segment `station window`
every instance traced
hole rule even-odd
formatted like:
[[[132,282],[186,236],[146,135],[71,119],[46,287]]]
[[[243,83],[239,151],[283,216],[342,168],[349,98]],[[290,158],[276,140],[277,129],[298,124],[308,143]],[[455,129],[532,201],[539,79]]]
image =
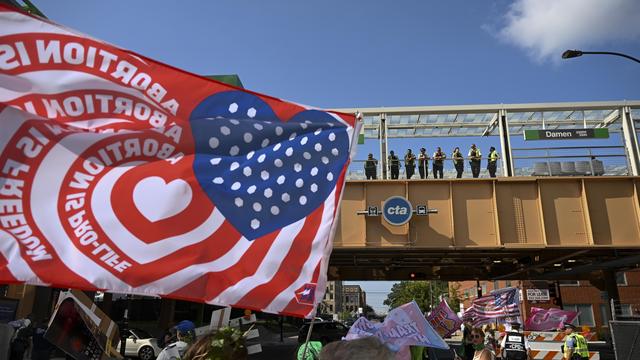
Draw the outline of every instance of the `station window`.
[[[617,272],[616,275],[616,284],[625,286],[627,285],[627,281],[625,272]]]
[[[577,280],[560,280],[559,283],[560,286],[579,286],[579,281]]]
[[[595,326],[592,304],[568,304],[563,306],[564,309],[574,311],[579,313],[578,318],[573,322],[577,326],[584,326],[582,325],[591,326]]]

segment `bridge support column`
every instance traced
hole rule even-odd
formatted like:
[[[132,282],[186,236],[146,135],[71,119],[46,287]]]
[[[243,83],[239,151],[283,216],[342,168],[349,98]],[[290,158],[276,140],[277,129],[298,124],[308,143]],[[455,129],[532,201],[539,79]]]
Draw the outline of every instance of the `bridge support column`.
[[[382,170],[380,179],[390,179],[390,176],[387,159],[388,159],[387,133],[386,114],[382,113],[380,116],[379,130],[380,150],[380,162]]]
[[[620,109],[620,113],[622,124],[622,130],[624,143],[630,167],[631,176],[640,176],[640,156],[638,148],[638,141],[634,120],[632,119],[630,107],[625,106]]]
[[[509,130],[506,110],[502,109],[498,111],[498,121],[500,140],[501,149],[502,175],[506,177],[514,176],[514,169],[511,149],[510,140]]]

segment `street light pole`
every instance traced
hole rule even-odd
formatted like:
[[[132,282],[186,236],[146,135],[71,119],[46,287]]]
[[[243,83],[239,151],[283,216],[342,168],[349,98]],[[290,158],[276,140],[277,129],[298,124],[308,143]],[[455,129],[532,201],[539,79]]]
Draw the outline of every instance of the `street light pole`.
[[[623,57],[639,63],[640,63],[640,59],[621,53],[615,52],[606,52],[590,51],[570,50],[566,50],[562,55],[562,59],[567,59],[572,58],[579,57],[585,54],[609,55],[611,55]]]

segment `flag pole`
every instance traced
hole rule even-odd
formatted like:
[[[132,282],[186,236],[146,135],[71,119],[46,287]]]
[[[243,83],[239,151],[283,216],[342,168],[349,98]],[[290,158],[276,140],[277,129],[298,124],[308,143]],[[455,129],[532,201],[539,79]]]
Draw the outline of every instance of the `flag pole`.
[[[314,323],[315,323],[315,317],[317,309],[317,305],[316,305],[313,310],[313,314],[309,328],[306,338],[303,351],[302,358],[303,360],[306,359],[306,355],[311,335]]]

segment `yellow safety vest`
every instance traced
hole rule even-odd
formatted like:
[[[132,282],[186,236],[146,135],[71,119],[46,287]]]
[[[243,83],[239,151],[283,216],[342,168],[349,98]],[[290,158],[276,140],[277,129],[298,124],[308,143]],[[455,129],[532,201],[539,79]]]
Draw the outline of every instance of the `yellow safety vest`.
[[[495,150],[491,152],[489,156],[489,161],[492,162],[496,162],[498,158],[498,154],[496,150]]]
[[[568,359],[569,349],[568,345],[568,341],[573,338],[575,343],[575,347],[573,348],[574,354],[580,355],[580,356],[585,358],[589,358],[589,353],[586,339],[582,335],[573,333],[565,338],[564,349],[564,357]]]

